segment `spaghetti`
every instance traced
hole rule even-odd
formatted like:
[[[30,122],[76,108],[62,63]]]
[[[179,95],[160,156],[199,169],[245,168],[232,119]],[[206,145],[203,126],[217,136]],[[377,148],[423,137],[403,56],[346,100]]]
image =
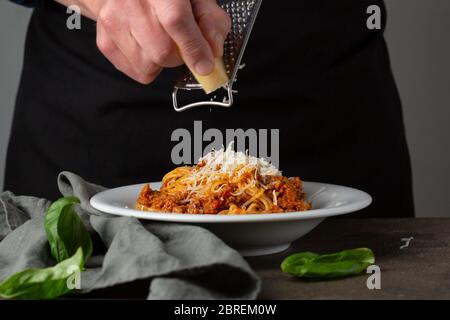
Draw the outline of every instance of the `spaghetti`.
[[[179,167],[168,173],[163,177],[162,186],[159,191],[153,190],[148,184],[142,188],[137,201],[137,209],[147,211],[157,211],[177,213],[202,214],[238,214],[261,213],[275,213],[310,210],[311,204],[304,199],[302,181],[297,177],[289,178],[282,176],[280,171],[264,159],[248,156],[241,152],[234,152],[230,146],[225,150],[212,151],[200,160],[197,166],[187,167]]]

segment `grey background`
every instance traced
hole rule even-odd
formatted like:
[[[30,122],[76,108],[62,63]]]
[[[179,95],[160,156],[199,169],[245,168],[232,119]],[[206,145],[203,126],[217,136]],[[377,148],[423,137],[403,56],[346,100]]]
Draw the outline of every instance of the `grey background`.
[[[405,122],[412,160],[417,216],[450,216],[450,204],[448,193],[450,189],[450,126],[450,114],[450,0],[386,0],[388,12],[388,24],[386,36],[390,50],[393,69],[400,92],[404,108]],[[3,186],[3,169],[15,97],[20,74],[25,33],[30,10],[26,9],[3,0],[0,4],[0,122],[0,186]]]

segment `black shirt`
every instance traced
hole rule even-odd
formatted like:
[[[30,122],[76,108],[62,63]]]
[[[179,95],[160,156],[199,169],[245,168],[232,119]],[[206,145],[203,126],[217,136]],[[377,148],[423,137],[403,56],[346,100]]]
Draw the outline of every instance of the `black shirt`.
[[[134,183],[160,180],[163,174],[175,167],[170,154],[177,143],[170,138],[176,128],[185,128],[194,134],[194,121],[201,121],[203,131],[215,127],[225,134],[226,129],[279,129],[279,165],[284,174],[308,180],[340,184],[360,188],[372,194],[375,203],[358,216],[410,216],[414,214],[411,183],[411,172],[399,97],[393,78],[382,30],[369,30],[366,25],[367,7],[377,3],[382,9],[384,27],[386,15],[382,1],[349,0],[283,1],[264,0],[244,58],[246,67],[240,71],[235,87],[238,91],[233,108],[199,108],[176,114],[172,107],[171,94],[177,70],[165,70],[155,82],[148,86],[140,85],[119,72],[105,59],[96,47],[94,22],[83,18],[81,30],[67,30],[65,8],[51,1],[44,1],[35,9],[30,22],[26,44],[23,73],[18,94],[7,160],[5,188],[14,192],[55,199],[59,196],[56,185],[57,174],[63,170],[72,171],[95,183],[111,187]]]

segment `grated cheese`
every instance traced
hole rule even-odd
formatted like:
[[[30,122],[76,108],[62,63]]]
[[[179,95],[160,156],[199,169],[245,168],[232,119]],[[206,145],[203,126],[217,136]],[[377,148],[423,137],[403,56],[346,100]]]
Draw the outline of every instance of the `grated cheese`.
[[[199,163],[203,165],[195,168],[190,174],[189,179],[192,185],[188,188],[189,192],[187,199],[195,193],[201,193],[204,185],[210,184],[218,180],[223,179],[224,175],[231,180],[239,179],[243,174],[254,171],[253,181],[245,187],[238,191],[235,195],[242,194],[247,188],[257,184],[266,189],[268,188],[260,181],[258,181],[258,174],[262,177],[271,176],[280,176],[281,172],[267,160],[248,155],[248,152],[244,153],[239,151],[237,153],[233,148],[233,142],[226,149],[214,150],[199,159]],[[219,192],[225,185],[221,185],[215,192]]]
[[[206,171],[218,171],[222,173],[227,173],[231,175],[235,174],[236,172],[240,175],[245,172],[247,172],[251,169],[256,169],[256,172],[262,176],[278,176],[282,174],[278,169],[265,159],[251,156],[240,151],[237,152],[233,150],[233,142],[226,149],[214,150],[209,153],[200,159],[199,162],[204,162],[205,166],[202,168]],[[219,170],[216,169],[220,166]]]

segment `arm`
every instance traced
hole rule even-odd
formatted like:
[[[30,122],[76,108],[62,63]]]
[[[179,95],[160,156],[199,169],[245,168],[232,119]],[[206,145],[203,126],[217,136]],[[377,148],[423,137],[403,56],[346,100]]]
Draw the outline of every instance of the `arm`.
[[[148,84],[156,78],[162,68],[173,67],[186,63],[191,70],[195,70],[199,75],[208,75],[213,71],[214,63],[214,58],[222,55],[225,38],[231,27],[230,17],[217,4],[216,0],[55,0],[65,6],[76,5],[80,7],[82,14],[93,20],[97,21],[97,45],[102,53],[106,56],[115,67],[130,77],[143,84]]]

